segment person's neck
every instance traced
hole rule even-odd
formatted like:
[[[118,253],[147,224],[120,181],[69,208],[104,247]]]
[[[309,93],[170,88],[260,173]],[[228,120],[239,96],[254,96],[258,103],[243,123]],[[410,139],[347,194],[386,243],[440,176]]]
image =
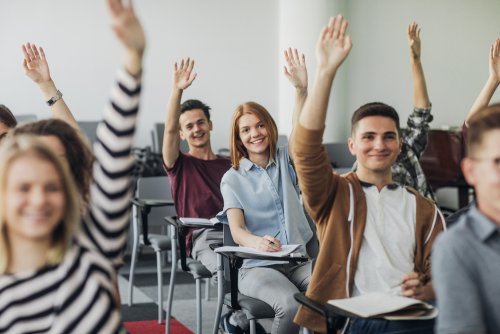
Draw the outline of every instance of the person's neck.
[[[51,245],[51,240],[37,241],[29,240],[18,238],[9,238],[9,243],[11,252],[10,253],[8,272],[14,274],[34,271],[44,266],[47,262],[47,254]]]
[[[205,160],[213,160],[217,158],[217,157],[212,150],[211,146],[209,145],[208,145],[204,147],[190,147],[189,151],[189,155],[190,155],[198,159]]]
[[[375,172],[364,168],[360,166],[357,170],[356,174],[359,180],[365,182],[375,185],[379,192],[386,186],[392,183],[392,172],[390,169],[387,171]]]
[[[488,218],[499,227],[500,227],[500,211],[493,205],[488,205],[488,201],[484,200],[482,200],[481,196],[477,193],[476,203],[478,210],[484,215]]]
[[[267,152],[268,153],[256,154],[250,154],[248,159],[255,164],[263,168],[267,167],[267,166],[269,163],[269,153]]]

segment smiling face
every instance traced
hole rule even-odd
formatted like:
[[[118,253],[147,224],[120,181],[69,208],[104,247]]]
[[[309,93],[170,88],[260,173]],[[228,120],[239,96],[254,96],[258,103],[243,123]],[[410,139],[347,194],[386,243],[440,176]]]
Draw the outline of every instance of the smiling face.
[[[9,240],[16,240],[47,241],[52,239],[52,234],[57,225],[61,223],[64,213],[65,199],[61,177],[54,165],[50,162],[39,157],[34,154],[25,154],[13,161],[6,173],[5,192],[5,218],[6,229]]]
[[[210,146],[210,132],[212,129],[212,122],[208,120],[203,110],[201,109],[193,109],[185,111],[181,114],[179,119],[180,127],[180,135],[181,139],[186,140],[191,150],[193,148],[202,148]]]
[[[371,175],[380,175],[387,176],[391,171],[391,166],[396,160],[401,148],[401,144],[397,129],[395,122],[391,118],[382,116],[367,116],[358,121],[351,137],[348,141],[349,149],[352,154],[356,156],[358,163],[358,171]]]
[[[240,117],[238,125],[238,133],[242,144],[245,148],[247,152],[249,160],[254,161],[261,161],[263,158],[268,159],[269,155],[269,138],[267,130],[263,121],[261,121],[254,113],[246,113]]]

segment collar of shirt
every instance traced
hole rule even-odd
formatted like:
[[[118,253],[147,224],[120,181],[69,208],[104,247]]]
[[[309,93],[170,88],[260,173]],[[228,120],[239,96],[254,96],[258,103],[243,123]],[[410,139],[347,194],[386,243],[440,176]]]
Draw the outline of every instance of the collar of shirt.
[[[499,233],[499,230],[496,224],[483,214],[479,210],[475,204],[471,206],[471,207],[467,215],[471,220],[469,225],[478,238],[484,242],[496,233]]]
[[[391,183],[387,185],[386,184],[387,189],[391,190],[395,190],[398,189],[399,185],[396,183]],[[365,188],[368,188],[374,186],[376,185],[363,181],[359,180],[360,184]]]
[[[240,162],[240,167],[244,168],[247,172],[248,171],[253,167],[255,166],[256,167],[261,168],[263,167],[259,166],[248,159],[246,158],[242,158]],[[266,169],[272,165],[276,163],[274,159],[270,159],[267,166],[263,169]]]

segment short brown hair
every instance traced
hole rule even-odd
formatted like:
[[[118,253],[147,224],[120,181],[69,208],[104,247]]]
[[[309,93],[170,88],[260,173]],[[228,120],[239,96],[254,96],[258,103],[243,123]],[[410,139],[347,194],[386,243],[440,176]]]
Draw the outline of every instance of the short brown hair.
[[[92,168],[94,157],[88,143],[86,143],[81,134],[66,122],[58,119],[47,119],[21,125],[14,129],[13,134],[15,136],[22,134],[29,134],[41,136],[54,136],[58,138],[64,147],[70,170],[75,180],[76,184],[85,204],[87,204],[89,199],[90,185],[92,178]]]
[[[379,102],[372,102],[363,105],[356,110],[353,114],[351,120],[351,133],[353,133],[359,121],[366,117],[373,116],[379,116],[386,117],[392,119],[395,123],[399,137],[401,133],[400,125],[399,116],[394,108],[386,104]]]
[[[500,103],[496,103],[481,110],[472,116],[468,122],[468,128],[466,140],[467,156],[472,156],[477,147],[481,145],[485,134],[486,133],[491,130],[500,129]]]
[[[5,124],[8,128],[13,128],[17,125],[17,121],[15,117],[12,113],[9,108],[2,104],[0,104],[0,122]]]
[[[239,167],[240,161],[243,157],[248,158],[248,154],[247,150],[244,146],[239,135],[239,119],[245,114],[253,114],[259,118],[263,122],[268,134],[269,144],[269,155],[271,158],[275,156],[277,148],[277,144],[278,132],[276,124],[269,112],[261,105],[255,102],[246,102],[237,107],[233,115],[230,132],[230,157],[233,168],[237,170]]]

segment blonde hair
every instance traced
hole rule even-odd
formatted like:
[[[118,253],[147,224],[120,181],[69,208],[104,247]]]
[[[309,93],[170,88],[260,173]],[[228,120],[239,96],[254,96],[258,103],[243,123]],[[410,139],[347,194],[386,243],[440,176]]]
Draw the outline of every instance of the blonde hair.
[[[30,155],[52,164],[61,178],[62,187],[64,194],[65,201],[63,217],[61,223],[57,225],[52,233],[52,244],[46,256],[47,264],[57,264],[61,262],[69,248],[71,247],[74,235],[80,223],[80,213],[81,197],[78,193],[73,179],[66,166],[48,147],[40,142],[33,135],[21,135],[17,136],[10,136],[1,144],[0,151],[0,259],[0,275],[5,274],[9,267],[11,254],[11,246],[9,242],[6,226],[6,201],[5,199],[7,195],[6,190],[8,173],[13,162],[22,157]]]
[[[233,115],[230,132],[230,156],[232,165],[234,169],[238,170],[240,161],[243,157],[248,158],[248,154],[247,150],[244,146],[239,135],[239,119],[245,114],[253,114],[263,122],[268,134],[269,144],[269,155],[271,159],[276,155],[278,132],[276,124],[269,112],[261,105],[255,102],[246,102],[237,107]]]

